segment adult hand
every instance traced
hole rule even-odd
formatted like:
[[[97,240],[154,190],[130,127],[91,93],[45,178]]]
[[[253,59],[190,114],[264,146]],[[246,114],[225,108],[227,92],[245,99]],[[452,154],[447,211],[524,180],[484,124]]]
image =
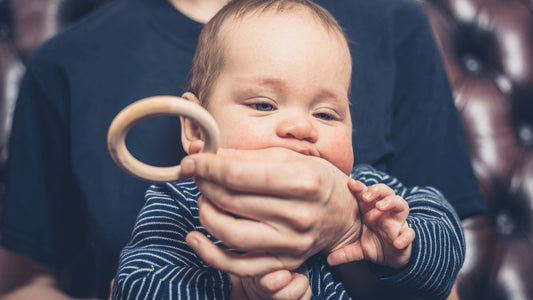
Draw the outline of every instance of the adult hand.
[[[240,277],[230,274],[230,279],[232,287],[230,297],[230,299],[236,299],[240,300],[244,299],[253,300],[270,299],[268,300],[285,299],[292,299],[307,300],[311,298],[312,292],[310,287],[309,280],[305,275],[285,270],[279,270],[261,276],[245,277]]]
[[[193,176],[202,194],[199,200],[200,220],[205,229],[230,248],[245,252],[244,254],[226,251],[214,245],[197,232],[190,233],[186,241],[207,263],[216,268],[240,276],[252,276],[265,274],[277,270],[293,270],[302,264],[306,259],[320,251],[331,252],[355,241],[359,236],[361,227],[358,204],[347,185],[350,178],[324,159],[300,154],[284,148],[271,148],[259,150],[235,150],[221,149],[217,154],[201,153],[188,156],[182,162],[182,171],[189,176]]]

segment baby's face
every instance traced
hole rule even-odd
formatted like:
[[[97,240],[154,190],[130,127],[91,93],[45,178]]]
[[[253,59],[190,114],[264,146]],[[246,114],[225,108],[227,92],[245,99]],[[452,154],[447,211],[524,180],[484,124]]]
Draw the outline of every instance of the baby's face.
[[[222,69],[212,88],[208,108],[221,128],[221,147],[243,149],[259,149],[271,147],[283,147],[308,155],[318,156],[329,161],[345,173],[349,174],[353,164],[353,155],[351,141],[352,128],[349,107],[348,93],[351,73],[351,60],[346,43],[338,33],[328,30],[314,18],[306,13],[282,13],[266,12],[255,16],[228,22],[223,30],[224,60]]]

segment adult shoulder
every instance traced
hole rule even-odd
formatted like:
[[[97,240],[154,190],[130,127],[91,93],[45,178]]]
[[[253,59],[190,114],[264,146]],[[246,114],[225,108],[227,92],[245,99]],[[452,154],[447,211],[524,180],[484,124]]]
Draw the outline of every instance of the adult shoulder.
[[[127,11],[135,11],[129,1],[111,1],[111,2],[96,9],[74,23],[65,26],[56,34],[47,40],[38,48],[33,52],[29,59],[29,66],[37,66],[44,67],[48,65],[71,59],[78,58],[84,53],[94,53],[95,48],[101,47],[106,35],[114,35],[116,30],[124,26],[126,19],[132,17]]]

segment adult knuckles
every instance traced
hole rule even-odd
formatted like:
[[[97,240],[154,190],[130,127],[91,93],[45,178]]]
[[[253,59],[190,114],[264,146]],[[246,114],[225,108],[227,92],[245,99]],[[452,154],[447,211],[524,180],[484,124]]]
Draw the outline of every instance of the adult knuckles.
[[[294,210],[291,214],[292,219],[291,221],[293,228],[297,230],[298,232],[303,233],[308,232],[315,228],[319,219],[318,216],[319,215],[316,209],[308,207],[313,204],[307,204],[299,208]]]
[[[212,179],[214,178],[215,174],[213,171],[213,167],[215,163],[216,158],[212,155],[207,155],[205,156],[199,156],[199,158],[196,158],[196,170],[195,175],[203,178]]]
[[[294,182],[294,188],[298,193],[304,197],[311,199],[322,199],[321,195],[329,188],[324,184],[323,180],[319,174],[312,172],[303,172],[300,174],[296,174],[293,180]]]
[[[222,183],[226,185],[231,185],[232,182],[239,182],[247,178],[246,173],[247,175],[246,169],[242,166],[239,164],[235,164],[235,161],[228,161],[230,160],[222,162],[221,173],[223,175],[219,178]]]
[[[303,262],[303,258],[307,258],[308,254],[313,251],[313,249],[316,244],[316,240],[314,236],[305,234],[291,241],[290,248],[292,253],[291,257],[288,257],[285,263],[289,268],[298,268],[301,263]],[[298,257],[298,259],[295,261],[291,259],[292,256]],[[296,265],[291,265],[291,263],[296,263]]]

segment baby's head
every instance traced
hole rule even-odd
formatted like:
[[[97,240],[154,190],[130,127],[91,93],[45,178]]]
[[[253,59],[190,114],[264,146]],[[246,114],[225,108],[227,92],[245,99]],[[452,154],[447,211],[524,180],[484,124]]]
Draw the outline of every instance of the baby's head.
[[[348,97],[351,79],[351,58],[346,39],[338,23],[327,11],[310,1],[302,0],[237,0],[229,3],[206,25],[200,36],[191,74],[190,92],[183,95],[187,100],[198,102],[212,114],[221,129],[221,148],[258,149],[273,147],[283,147],[308,155],[319,156],[329,161],[346,173],[350,173],[353,162],[351,139],[352,130]],[[201,134],[197,126],[189,121],[182,119],[182,141],[187,151],[191,142],[199,138]]]

